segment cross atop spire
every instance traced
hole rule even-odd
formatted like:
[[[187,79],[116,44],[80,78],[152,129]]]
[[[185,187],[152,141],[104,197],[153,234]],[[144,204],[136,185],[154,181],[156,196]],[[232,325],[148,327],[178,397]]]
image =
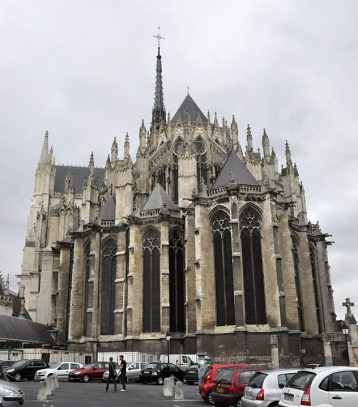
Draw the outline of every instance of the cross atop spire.
[[[153,35],[154,38],[157,38],[158,42],[158,49],[160,49],[160,41],[161,39],[165,39],[165,37],[161,36],[160,33],[160,26],[156,27],[158,28],[158,33],[157,35]]]
[[[342,307],[343,306],[347,308],[347,314],[351,314],[352,313],[351,308],[353,305],[354,307],[354,302],[352,302],[351,303],[350,298],[346,298],[346,301],[342,303]]]

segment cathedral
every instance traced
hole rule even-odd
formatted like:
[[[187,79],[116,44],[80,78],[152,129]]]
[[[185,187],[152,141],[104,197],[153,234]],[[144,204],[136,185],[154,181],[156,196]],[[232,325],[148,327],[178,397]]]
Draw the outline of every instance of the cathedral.
[[[231,123],[203,113],[188,93],[172,118],[166,112],[163,93],[161,50],[158,45],[154,103],[149,131],[141,121],[136,158],[130,156],[129,135],[124,136],[122,152],[115,138],[103,167],[96,167],[92,153],[87,167],[56,165],[46,132],[35,176],[35,186],[28,219],[21,277],[27,311],[33,320],[49,326],[56,332],[58,342],[69,349],[89,352],[108,351],[133,351],[165,353],[168,339],[173,353],[193,353],[204,351],[212,355],[270,356],[276,344],[280,358],[291,357],[327,361],[335,355],[331,340],[337,328],[327,252],[330,243],[318,224],[308,221],[304,188],[287,142],[285,146],[286,162],[279,171],[277,156],[264,129],[260,149],[255,149],[251,129],[247,125],[245,140],[233,115]]]

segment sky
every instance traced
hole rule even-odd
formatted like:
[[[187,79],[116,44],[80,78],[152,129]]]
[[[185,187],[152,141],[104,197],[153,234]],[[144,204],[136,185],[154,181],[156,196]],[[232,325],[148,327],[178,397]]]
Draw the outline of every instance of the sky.
[[[335,1],[327,0],[227,0],[223,1],[173,0],[101,0],[0,0],[0,183],[2,191],[0,202],[0,270],[5,278],[9,274],[12,289],[16,289],[16,275],[20,274],[26,226],[34,184],[34,177],[46,129],[58,164],[87,166],[93,150],[96,166],[103,166],[116,136],[122,156],[125,133],[130,135],[131,155],[135,157],[141,120],[149,130],[154,97],[157,25],[161,27],[164,98],[167,111],[173,116],[190,88],[190,94],[203,112],[217,112],[220,121],[223,116],[230,122],[234,114],[239,126],[239,140],[244,149],[246,144],[246,126],[251,125],[255,150],[260,147],[264,127],[279,159],[279,166],[285,165],[284,151],[287,140],[306,192],[308,217],[314,224],[318,221],[323,232],[330,234],[329,259],[337,316],[344,318],[342,303],[348,296],[358,305],[358,248],[354,237],[358,226],[358,136],[357,105],[358,89],[358,2],[354,0]]]

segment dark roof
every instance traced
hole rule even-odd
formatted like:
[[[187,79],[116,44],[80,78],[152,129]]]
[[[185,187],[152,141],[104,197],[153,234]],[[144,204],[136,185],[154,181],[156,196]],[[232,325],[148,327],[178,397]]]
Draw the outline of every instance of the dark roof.
[[[48,327],[47,326],[27,319],[2,315],[0,315],[0,339],[3,343],[4,341],[15,342],[25,342],[31,344],[47,344],[51,346],[55,346],[56,342],[48,331]]]
[[[99,212],[98,218],[101,220],[106,221],[110,221],[115,220],[115,211],[116,207],[115,202],[112,196],[110,196],[106,202],[102,207]]]
[[[258,183],[234,151],[232,150],[228,157],[217,178],[213,187],[214,188],[225,186],[233,181],[236,183],[243,185],[258,185]]]
[[[71,173],[73,176],[73,184],[75,189],[75,193],[82,194],[82,189],[84,185],[85,179],[89,174],[89,168],[87,167],[57,165],[55,165],[56,170],[54,190],[56,192],[64,192],[65,180],[68,173]],[[105,168],[94,168],[94,177],[98,179],[100,186],[104,178],[105,172]]]
[[[161,209],[164,205],[169,209],[178,209],[178,208],[171,199],[163,188],[159,183],[157,183],[151,194],[148,199],[143,209],[145,210],[154,209]]]
[[[189,94],[185,97],[185,98],[178,110],[175,114],[171,121],[173,123],[175,123],[178,119],[180,115],[181,119],[181,120],[185,120],[188,113],[189,113],[191,122],[196,122],[199,114],[201,119],[203,123],[207,123],[208,120],[207,120],[206,116],[202,113],[200,109]]]

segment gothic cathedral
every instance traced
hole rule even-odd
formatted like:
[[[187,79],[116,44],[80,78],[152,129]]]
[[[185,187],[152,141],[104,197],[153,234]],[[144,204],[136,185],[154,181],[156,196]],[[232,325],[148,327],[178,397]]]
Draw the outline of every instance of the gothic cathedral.
[[[87,167],[55,165],[53,151],[49,149],[47,132],[35,176],[35,186],[28,220],[22,267],[21,282],[25,289],[25,305],[32,319],[52,327],[57,333],[58,343],[78,351],[135,351],[165,353],[165,337],[170,332],[172,352],[192,353],[205,351],[212,355],[270,355],[272,343],[277,341],[280,354],[300,358],[302,352],[323,359],[325,352],[325,336],[337,330],[327,254],[327,234],[321,232],[319,225],[308,222],[304,189],[287,142],[285,147],[286,163],[279,172],[277,157],[264,130],[262,138],[262,152],[254,149],[251,131],[248,125],[244,150],[240,143],[238,125],[233,116],[231,125],[203,113],[188,93],[174,116],[167,115],[164,105],[161,54],[158,46],[155,92],[151,126],[148,133],[143,121],[139,130],[139,144],[134,161],[131,157],[128,133],[125,137],[123,155],[114,139],[104,168],[95,167],[93,153]]]

